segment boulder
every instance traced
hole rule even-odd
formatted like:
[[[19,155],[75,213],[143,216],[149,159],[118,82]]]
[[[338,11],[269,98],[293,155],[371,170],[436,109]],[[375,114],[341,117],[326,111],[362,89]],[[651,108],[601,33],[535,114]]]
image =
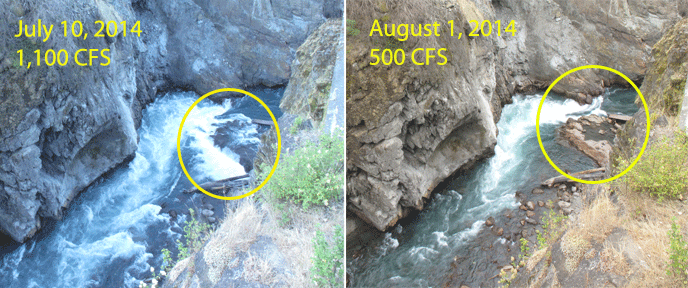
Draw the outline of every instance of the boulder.
[[[491,232],[492,231],[495,235],[499,236],[502,236],[504,233],[504,229],[502,227],[492,226]]]
[[[206,209],[202,209],[201,212],[202,215],[207,218],[208,217],[210,217],[214,215],[214,212],[211,210]]]

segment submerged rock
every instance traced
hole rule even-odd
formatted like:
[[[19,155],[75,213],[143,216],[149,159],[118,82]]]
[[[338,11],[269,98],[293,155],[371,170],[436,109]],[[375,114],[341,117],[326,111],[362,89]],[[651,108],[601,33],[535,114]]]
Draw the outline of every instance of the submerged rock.
[[[212,210],[204,209],[202,211],[201,209],[201,214],[206,217],[210,217],[214,215],[214,212]]]

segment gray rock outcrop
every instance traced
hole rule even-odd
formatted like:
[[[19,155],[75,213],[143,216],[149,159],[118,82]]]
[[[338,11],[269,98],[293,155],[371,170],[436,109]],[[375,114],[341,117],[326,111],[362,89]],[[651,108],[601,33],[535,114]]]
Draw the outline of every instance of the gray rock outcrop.
[[[423,209],[425,199],[438,184],[453,173],[492,152],[496,137],[495,123],[499,119],[502,107],[513,93],[544,89],[560,75],[573,68],[589,64],[604,65],[620,71],[635,81],[642,80],[651,57],[651,48],[660,38],[663,32],[680,19],[684,1],[657,0],[644,2],[616,0],[574,1],[517,0],[481,1],[454,0],[441,4],[431,1],[422,1],[411,4],[380,1],[347,7],[349,33],[347,40],[347,209],[382,231],[390,227],[410,209]],[[415,37],[403,42],[390,37],[368,36],[374,18],[387,24],[447,22],[452,19],[464,34],[462,38],[451,37],[444,30],[441,37]],[[626,85],[625,80],[610,72],[594,69],[580,71],[566,77],[555,86],[554,90],[572,98],[600,95],[605,87],[613,84]],[[448,62],[445,66],[385,65],[371,66],[370,52],[372,48],[406,50],[407,57],[414,48],[447,48]],[[468,20],[486,20],[502,20],[502,30],[513,18],[517,32],[487,37],[465,37],[474,27]]]
[[[299,147],[305,141],[317,141],[317,137],[322,131],[318,130],[310,135],[311,139],[297,138],[296,133],[291,133],[313,128],[313,124],[317,125],[328,117],[337,117],[342,118],[343,114],[335,115],[333,109],[329,109],[332,104],[329,99],[343,96],[334,94],[337,91],[331,91],[331,87],[343,84],[332,83],[335,76],[344,72],[335,70],[338,53],[344,48],[342,19],[330,19],[313,32],[297,51],[296,56],[292,64],[293,72],[280,102],[280,106],[284,113],[278,120],[281,134],[281,153],[288,153]],[[276,156],[275,144],[277,140],[274,130],[270,130],[261,135],[261,145],[254,161],[255,176],[263,171],[263,166],[272,167]],[[297,117],[301,119],[301,123],[296,122]],[[335,107],[343,104],[334,104]],[[344,125],[340,123],[337,127]]]
[[[21,242],[32,236],[40,227],[40,218],[59,218],[72,199],[100,176],[133,154],[137,147],[137,128],[141,120],[141,110],[163,90],[180,88],[204,93],[217,88],[286,84],[290,76],[294,53],[307,36],[329,17],[341,14],[341,2],[328,0],[262,1],[216,1],[212,0],[134,1],[14,1],[4,0],[0,17],[5,24],[0,25],[0,70],[2,95],[0,102],[0,231]],[[34,50],[63,49],[72,54],[81,48],[90,49],[109,49],[110,65],[101,67],[102,57],[95,60],[94,65],[82,67],[71,63],[63,67],[32,66],[31,70],[19,65],[17,50],[24,49],[24,61],[32,56]],[[119,34],[115,37],[78,39],[61,36],[61,21],[80,20],[89,35],[95,34],[94,20],[127,21],[129,27],[140,20],[141,36]],[[30,25],[40,18],[43,24],[55,25],[52,37],[46,42],[33,38],[16,38],[19,18]]]
[[[497,19],[516,19],[517,37],[502,37],[500,41],[500,59],[507,75],[513,75],[513,82],[517,90],[528,90],[532,88],[544,89],[558,76],[575,67],[592,64],[606,66],[620,71],[638,84],[642,81],[649,60],[652,45],[660,39],[663,32],[681,18],[678,12],[682,4],[675,1],[657,0],[650,1],[602,0],[588,1],[582,0],[528,1],[503,0],[493,1]],[[603,88],[612,84],[628,85],[624,79],[604,70],[589,69],[574,73],[561,80],[552,90],[573,98],[579,93],[590,95],[598,95],[603,92]]]
[[[296,58],[292,64],[294,71],[279,106],[283,112],[293,114],[301,114],[317,123],[322,122],[325,115],[331,88],[335,62],[338,52],[342,50],[337,48],[341,45],[342,23],[341,19],[331,19],[318,28],[296,51]]]
[[[660,110],[668,115],[678,115],[680,111],[684,95],[688,73],[688,30],[688,19],[683,19],[666,32],[662,39],[655,44],[652,50],[652,57],[650,62],[645,80],[640,88],[651,110]]]
[[[496,143],[497,130],[492,109],[500,109],[506,96],[504,82],[494,77],[497,66],[493,42],[485,37],[458,40],[446,33],[441,37],[431,37],[400,42],[388,37],[369,37],[362,32],[358,37],[349,36],[347,40],[347,194],[348,202],[347,209],[381,230],[391,227],[409,208],[422,209],[425,201],[437,184],[457,170],[481,158],[490,151]],[[357,23],[372,23],[374,19],[386,17],[396,23],[422,23],[432,19],[443,21],[451,19],[463,23],[482,13],[470,2],[465,2],[466,8],[456,12],[428,4],[421,11],[409,3],[386,4],[381,7],[349,7],[347,15]],[[370,66],[370,48],[386,45],[411,51],[416,48],[439,48],[445,45],[453,57],[446,66],[416,66],[412,65]],[[369,29],[361,25],[360,30]]]
[[[60,22],[78,20],[92,25],[95,20],[106,18],[135,22],[136,17],[132,7],[89,4],[89,9],[77,8],[77,3],[52,1],[54,3],[29,3],[19,2],[5,3],[15,8],[0,12],[5,24],[0,26],[0,34],[5,41],[0,41],[3,53],[1,80],[3,95],[0,105],[2,127],[0,133],[0,229],[17,241],[24,241],[40,228],[40,217],[60,218],[63,210],[79,191],[134,152],[137,146],[137,137],[133,107],[137,106],[136,72],[137,40],[133,37],[117,37],[111,42],[95,37],[84,40],[55,34],[46,42],[33,38],[12,38],[18,29],[18,20],[35,24],[39,17],[44,23],[57,25],[57,31],[61,30]],[[85,47],[89,49],[110,49],[110,66],[101,66],[103,59],[96,59],[95,65],[82,67],[74,65],[51,67],[33,65],[30,69],[20,66],[16,51],[23,48],[26,62],[34,50],[63,49],[72,52]],[[67,11],[81,11],[72,17]]]
[[[575,120],[571,118],[568,119],[566,125],[562,126],[557,129],[562,139],[570,145],[595,161],[599,167],[607,167],[609,163],[609,156],[612,150],[611,142],[615,132],[614,126],[609,119],[595,114],[581,117]]]

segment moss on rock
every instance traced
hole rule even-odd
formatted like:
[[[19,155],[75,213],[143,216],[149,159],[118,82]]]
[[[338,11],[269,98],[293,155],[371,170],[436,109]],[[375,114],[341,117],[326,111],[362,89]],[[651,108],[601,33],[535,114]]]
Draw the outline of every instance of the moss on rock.
[[[654,46],[652,52],[653,59],[650,63],[645,79],[641,87],[641,91],[647,102],[651,110],[660,110],[671,116],[676,115],[679,110],[683,96],[688,68],[688,19],[684,19],[673,26]]]

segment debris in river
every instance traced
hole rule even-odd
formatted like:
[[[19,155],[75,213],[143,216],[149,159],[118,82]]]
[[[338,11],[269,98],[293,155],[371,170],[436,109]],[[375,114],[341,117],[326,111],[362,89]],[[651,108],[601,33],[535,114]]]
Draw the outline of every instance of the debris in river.
[[[220,191],[224,194],[233,188],[242,187],[248,184],[248,174],[232,177],[216,181],[206,182],[198,186],[210,192]],[[182,192],[186,193],[192,193],[201,192],[195,187],[193,187]]]
[[[570,174],[570,175],[579,179],[586,180],[592,180],[596,178],[600,178],[604,176],[606,168],[604,167],[594,169],[582,171],[576,173]],[[552,187],[554,184],[566,182],[574,182],[563,175],[560,176],[554,177],[546,180],[541,183],[542,186]]]

